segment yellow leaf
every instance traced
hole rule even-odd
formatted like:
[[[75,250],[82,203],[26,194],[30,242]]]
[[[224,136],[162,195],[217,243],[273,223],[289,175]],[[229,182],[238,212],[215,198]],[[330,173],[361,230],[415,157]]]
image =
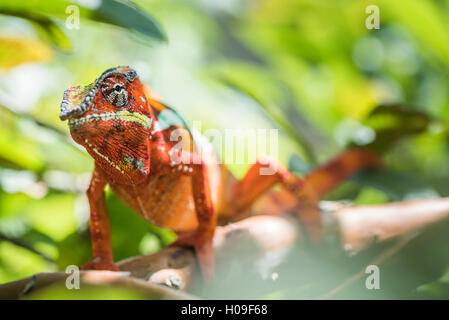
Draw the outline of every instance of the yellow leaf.
[[[30,62],[43,61],[45,62],[50,60],[53,56],[53,52],[51,48],[45,44],[39,41],[31,39],[20,39],[0,36],[0,69],[10,69],[24,63]]]

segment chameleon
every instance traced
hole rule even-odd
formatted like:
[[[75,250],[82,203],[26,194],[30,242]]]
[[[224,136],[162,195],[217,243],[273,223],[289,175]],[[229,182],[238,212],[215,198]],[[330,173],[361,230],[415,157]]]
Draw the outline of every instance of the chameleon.
[[[90,210],[90,228],[93,258],[81,268],[88,269],[120,271],[114,262],[111,241],[109,220],[105,204],[105,188],[108,184],[112,191],[132,209],[150,223],[173,230],[179,235],[175,244],[190,246],[194,248],[201,272],[205,278],[212,278],[214,274],[213,236],[217,225],[245,216],[262,213],[264,206],[253,213],[254,204],[271,190],[273,186],[279,184],[283,187],[281,191],[266,199],[267,209],[272,214],[291,210],[303,211],[298,215],[311,231],[317,230],[319,223],[316,212],[318,199],[335,186],[338,182],[364,167],[379,165],[377,157],[363,150],[350,150],[303,178],[299,178],[273,159],[267,158],[258,159],[241,179],[237,179],[219,160],[209,142],[200,133],[190,130],[183,119],[176,111],[160,101],[149,86],[143,84],[134,69],[128,66],[119,66],[105,70],[92,84],[74,86],[65,90],[61,106],[60,120],[67,120],[71,136],[75,142],[83,146],[94,160],[94,168],[87,193]],[[261,169],[276,168],[273,174],[261,174]]]

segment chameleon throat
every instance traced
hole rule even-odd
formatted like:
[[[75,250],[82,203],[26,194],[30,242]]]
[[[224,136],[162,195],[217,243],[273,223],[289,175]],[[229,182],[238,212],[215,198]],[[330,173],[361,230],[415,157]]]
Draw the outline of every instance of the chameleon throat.
[[[152,120],[144,115],[136,113],[132,113],[127,111],[121,110],[123,111],[105,113],[101,114],[93,114],[77,119],[69,119],[69,126],[78,126],[85,123],[96,121],[120,120],[121,121],[134,122],[138,123],[147,129],[151,129]]]

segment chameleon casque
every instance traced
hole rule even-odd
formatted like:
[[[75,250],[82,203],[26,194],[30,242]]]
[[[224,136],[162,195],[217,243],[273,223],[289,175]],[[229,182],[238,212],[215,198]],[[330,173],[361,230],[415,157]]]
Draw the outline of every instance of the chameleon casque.
[[[208,279],[214,274],[214,259],[212,241],[217,222],[231,221],[233,217],[248,215],[257,199],[277,183],[282,183],[283,190],[266,199],[266,205],[259,206],[275,213],[290,210],[302,210],[299,219],[311,228],[319,223],[314,212],[318,199],[340,181],[365,166],[377,166],[379,162],[376,156],[360,150],[348,151],[302,180],[279,165],[273,175],[260,175],[259,170],[270,165],[270,160],[256,161],[241,180],[236,179],[218,160],[205,138],[190,132],[180,116],[173,110],[156,99],[150,88],[142,84],[135,70],[125,65],[107,70],[94,82],[86,86],[74,86],[65,90],[59,119],[68,121],[72,138],[85,148],[95,161],[95,167],[87,194],[90,207],[90,225],[93,259],[85,265],[83,269],[90,269],[118,271],[118,267],[114,264],[111,243],[109,221],[106,210],[104,189],[107,184],[123,201],[146,220],[157,225],[173,229],[179,236],[176,243],[194,247],[202,274]],[[171,136],[176,130],[181,132],[173,142]],[[329,173],[335,178],[329,180]]]

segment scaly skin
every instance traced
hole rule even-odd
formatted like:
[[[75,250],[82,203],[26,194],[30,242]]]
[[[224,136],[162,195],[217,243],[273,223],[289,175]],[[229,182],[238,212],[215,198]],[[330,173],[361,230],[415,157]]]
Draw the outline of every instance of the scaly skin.
[[[117,271],[118,267],[113,262],[109,225],[104,199],[104,189],[107,183],[119,197],[146,220],[157,225],[170,228],[179,233],[177,244],[190,245],[195,248],[201,270],[206,279],[214,275],[214,265],[212,241],[217,221],[224,222],[250,214],[252,203],[274,185],[280,182],[284,187],[284,202],[278,205],[277,213],[285,209],[300,210],[300,218],[308,225],[312,237],[319,238],[319,215],[315,212],[318,198],[343,179],[363,167],[379,165],[377,158],[362,151],[354,151],[342,155],[330,164],[315,171],[304,181],[296,177],[280,165],[273,175],[260,175],[259,170],[269,166],[274,160],[267,159],[252,166],[242,180],[235,179],[226,168],[220,164],[206,139],[189,131],[181,117],[177,113],[154,98],[151,89],[141,83],[135,71],[129,67],[119,67],[106,70],[94,83],[87,86],[76,86],[65,90],[60,119],[69,121],[71,135],[76,142],[84,146],[95,162],[95,167],[87,194],[90,206],[90,223],[93,258],[84,268]]]

